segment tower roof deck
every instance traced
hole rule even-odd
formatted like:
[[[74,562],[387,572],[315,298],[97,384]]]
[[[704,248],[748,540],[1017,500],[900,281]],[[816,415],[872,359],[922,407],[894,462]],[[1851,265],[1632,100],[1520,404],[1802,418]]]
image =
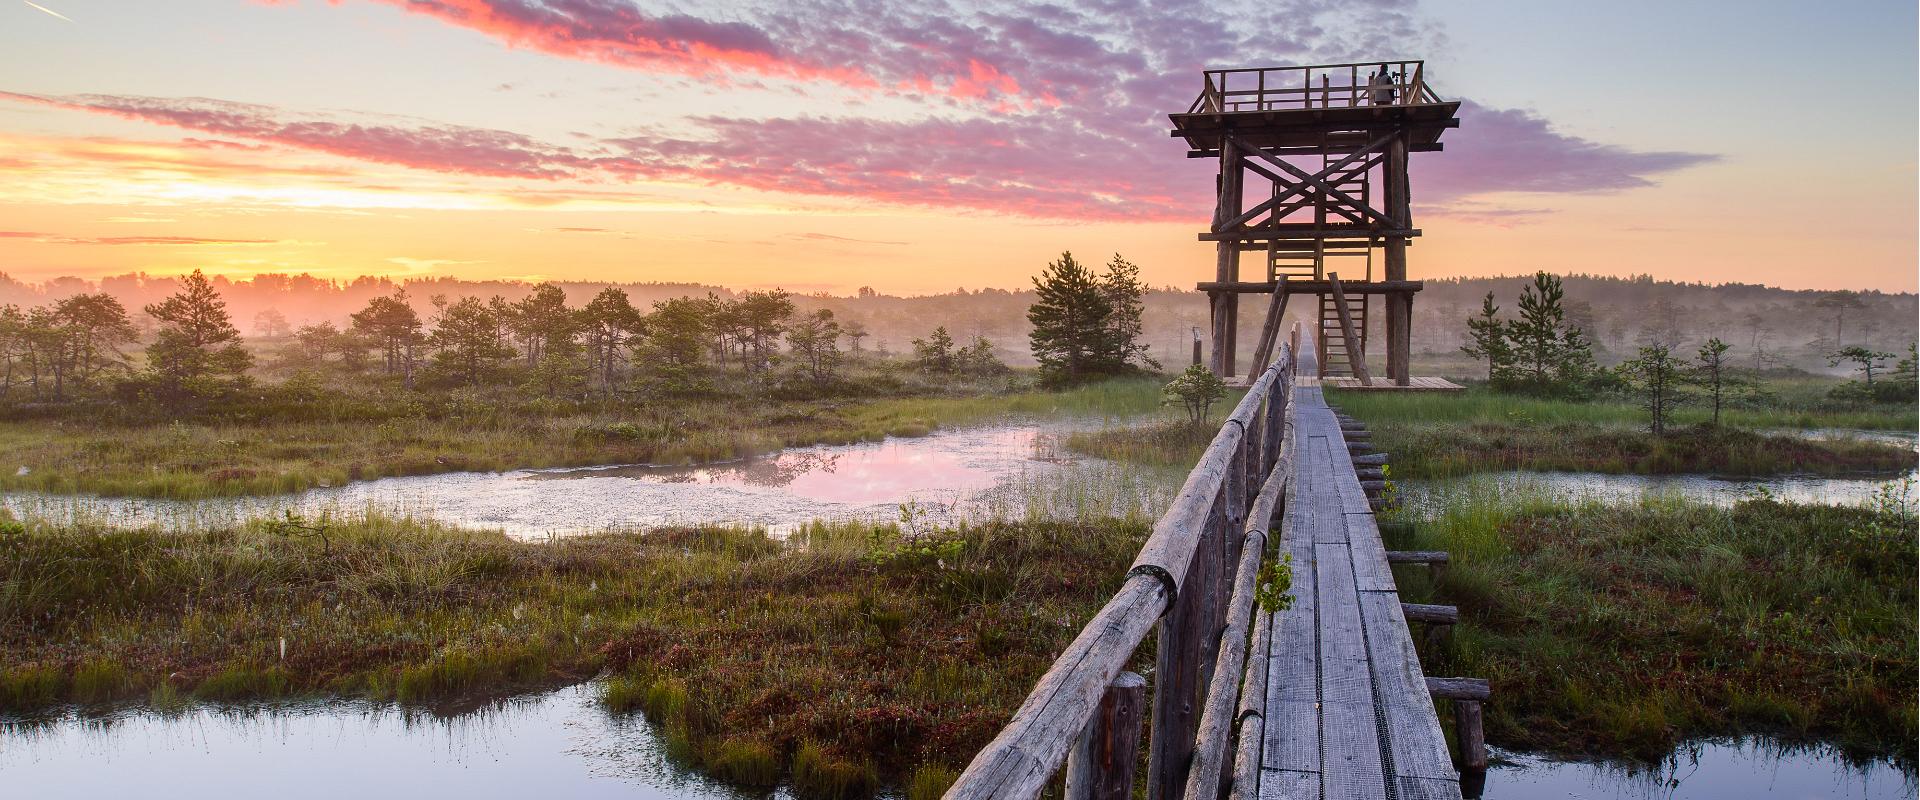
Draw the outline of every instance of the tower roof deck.
[[[1169,115],[1175,137],[1185,138],[1196,156],[1218,152],[1223,135],[1229,131],[1259,147],[1352,150],[1367,145],[1369,130],[1404,129],[1414,150],[1437,150],[1440,133],[1457,125],[1458,101],[1443,101],[1425,81],[1423,61],[1385,61],[1365,63],[1211,70],[1204,71],[1204,87],[1186,112]]]

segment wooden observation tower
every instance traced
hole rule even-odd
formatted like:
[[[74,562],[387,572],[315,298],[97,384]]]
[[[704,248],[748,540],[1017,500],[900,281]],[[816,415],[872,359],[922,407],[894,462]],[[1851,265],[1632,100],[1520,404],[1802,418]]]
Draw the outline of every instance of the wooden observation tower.
[[[1387,377],[1393,386],[1426,389],[1412,381],[1409,364],[1411,304],[1422,284],[1407,280],[1406,248],[1421,232],[1411,224],[1407,169],[1410,152],[1441,150],[1440,134],[1458,125],[1458,101],[1441,101],[1424,82],[1422,61],[1391,62],[1205,71],[1202,92],[1186,112],[1171,114],[1172,136],[1186,140],[1191,158],[1218,158],[1217,206],[1210,230],[1198,238],[1218,243],[1217,276],[1197,287],[1208,293],[1212,309],[1211,369],[1223,378],[1235,375],[1239,294],[1268,294],[1267,318],[1248,373],[1257,374],[1269,358],[1290,295],[1317,295],[1319,362],[1322,376],[1348,376],[1361,387],[1376,385],[1366,366],[1369,319],[1383,311]],[[1261,254],[1259,280],[1242,280],[1241,263],[1244,253]]]

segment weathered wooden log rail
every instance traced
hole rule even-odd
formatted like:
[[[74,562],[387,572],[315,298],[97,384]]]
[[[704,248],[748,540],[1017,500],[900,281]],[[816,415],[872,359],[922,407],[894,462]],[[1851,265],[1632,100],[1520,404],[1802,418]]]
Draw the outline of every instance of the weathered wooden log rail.
[[[1145,784],[1149,799],[1461,797],[1440,729],[1433,698],[1454,701],[1463,765],[1485,768],[1479,709],[1491,694],[1484,680],[1423,677],[1407,622],[1450,625],[1459,618],[1456,608],[1397,603],[1390,563],[1446,564],[1445,553],[1386,553],[1372,518],[1386,484],[1377,477],[1362,483],[1356,470],[1378,470],[1386,454],[1372,453],[1362,425],[1336,419],[1316,387],[1295,389],[1296,372],[1317,368],[1299,325],[1233,410],[1142,547],[1122,584],[1038,682],[1004,729],[975,757],[944,796],[952,800],[1035,797],[1061,773],[1067,799],[1133,797],[1143,717],[1150,717]],[[1294,575],[1292,608],[1273,613],[1257,603],[1263,564],[1284,556]],[[1156,660],[1147,677],[1124,671],[1148,634],[1157,632]]]

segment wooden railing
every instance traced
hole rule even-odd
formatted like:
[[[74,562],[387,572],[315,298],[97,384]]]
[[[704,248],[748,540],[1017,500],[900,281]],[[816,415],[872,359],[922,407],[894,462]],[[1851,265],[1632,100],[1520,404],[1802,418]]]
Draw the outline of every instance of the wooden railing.
[[[952,799],[1032,798],[1065,766],[1067,799],[1132,797],[1145,681],[1124,669],[1149,632],[1159,629],[1153,683],[1147,784],[1149,797],[1215,800],[1228,783],[1225,769],[1236,724],[1258,725],[1258,717],[1237,712],[1259,569],[1267,551],[1268,529],[1291,478],[1291,399],[1300,331],[1297,325],[1270,367],[1260,374],[1228,417],[1139,552],[1121,587],[1060,655],[995,739],[973,759],[944,797]]]
[[[1202,91],[1190,107],[1187,113],[1224,113],[1331,108],[1419,105],[1442,102],[1425,82],[1424,61],[1391,61],[1385,62],[1285,67],[1214,70],[1204,71]]]

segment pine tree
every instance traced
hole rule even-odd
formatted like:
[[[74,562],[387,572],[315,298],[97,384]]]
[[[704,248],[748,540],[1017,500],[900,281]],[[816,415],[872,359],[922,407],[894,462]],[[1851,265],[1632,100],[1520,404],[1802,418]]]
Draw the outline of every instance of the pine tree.
[[[252,355],[242,346],[240,334],[232,322],[225,303],[200,271],[196,270],[183,281],[180,291],[159,303],[146,306],[144,311],[161,323],[155,342],[147,348],[149,367],[163,388],[193,393],[217,389],[240,380],[252,363]]]
[[[435,304],[441,309],[427,343],[435,349],[434,360],[437,367],[462,385],[477,386],[498,369],[501,363],[518,354],[504,341],[502,322],[494,307],[470,296],[448,304],[443,298],[435,298]]]
[[[403,288],[391,296],[371,298],[366,307],[350,316],[352,328],[377,344],[384,356],[385,373],[389,375],[404,375],[408,386],[412,383],[415,349],[423,340],[423,326],[419,315],[409,303]]]
[[[938,374],[945,374],[953,372],[955,367],[954,341],[944,326],[938,326],[926,340],[916,338],[912,340],[915,364],[923,371]]]
[[[1543,390],[1549,385],[1549,378],[1563,354],[1561,327],[1564,321],[1563,293],[1559,279],[1544,272],[1538,272],[1533,283],[1526,287],[1518,304],[1519,317],[1510,324],[1510,338],[1516,355],[1520,381],[1536,391]]]
[[[820,309],[810,314],[804,315],[787,329],[786,334],[792,356],[815,384],[828,384],[835,380],[842,356],[836,344],[843,330],[830,309]]]
[[[1580,328],[1567,325],[1561,280],[1543,271],[1537,273],[1533,282],[1526,287],[1518,303],[1519,317],[1507,324],[1508,345],[1514,356],[1514,383],[1530,392],[1553,395],[1578,394],[1587,392],[1591,379],[1597,372],[1590,342]]]
[[[1736,374],[1725,354],[1732,348],[1716,337],[1708,340],[1699,350],[1693,370],[1695,380],[1705,391],[1712,410],[1712,425],[1717,428],[1721,423],[1723,405],[1727,399],[1749,388],[1751,382]]]
[[[538,368],[545,352],[557,341],[574,337],[577,333],[577,317],[567,308],[564,290],[552,283],[542,283],[535,286],[529,296],[511,304],[501,303],[494,308],[496,315],[518,341],[529,369]]]
[[[1508,328],[1506,323],[1498,317],[1499,308],[1494,301],[1494,293],[1489,291],[1483,300],[1483,305],[1479,314],[1468,319],[1467,323],[1471,342],[1460,349],[1472,358],[1486,360],[1488,367],[1487,377],[1490,385],[1497,386],[1510,382],[1513,365],[1513,355],[1508,339]]]
[[[1148,347],[1140,342],[1144,330],[1143,321],[1145,286],[1139,279],[1139,267],[1116,252],[1101,280],[1101,292],[1109,307],[1110,313],[1102,349],[1117,366],[1114,371],[1123,371],[1128,364],[1136,360],[1153,369],[1158,369],[1158,363],[1148,356]]]
[[[1668,418],[1673,408],[1685,401],[1684,390],[1688,378],[1682,361],[1674,357],[1669,347],[1661,342],[1639,348],[1639,357],[1621,365],[1620,369],[1623,375],[1640,393],[1643,407],[1650,413],[1650,431],[1657,436],[1666,434]]]
[[[606,287],[578,313],[578,322],[583,331],[587,352],[587,366],[597,379],[602,392],[611,395],[616,389],[618,365],[625,360],[622,354],[641,333],[643,328],[641,313],[633,307],[626,293],[617,287]]]
[[[646,335],[635,350],[638,369],[649,388],[671,395],[691,395],[704,394],[712,389],[701,354],[713,335],[715,305],[705,300],[682,297],[655,302],[653,313],[645,317]]]
[[[1043,382],[1055,385],[1076,383],[1098,375],[1115,373],[1124,365],[1123,354],[1115,345],[1111,322],[1113,311],[1106,286],[1066,251],[1058,260],[1049,263],[1041,275],[1034,278],[1037,296],[1027,315],[1032,327],[1030,346],[1039,366]]]

